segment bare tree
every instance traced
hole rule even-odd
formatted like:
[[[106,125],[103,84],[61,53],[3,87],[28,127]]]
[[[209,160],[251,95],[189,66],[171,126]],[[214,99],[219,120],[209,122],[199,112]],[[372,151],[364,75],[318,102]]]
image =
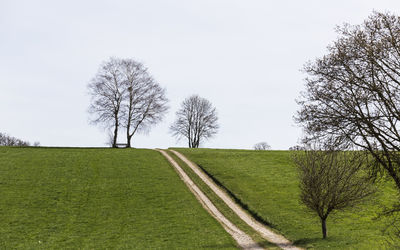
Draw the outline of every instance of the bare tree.
[[[261,142],[254,145],[254,150],[267,150],[271,149],[271,146],[266,142]]]
[[[119,126],[126,128],[127,147],[131,147],[131,139],[136,132],[144,131],[148,131],[151,126],[161,121],[168,108],[166,104],[168,101],[165,96],[165,91],[149,74],[147,70],[142,64],[131,59],[125,59],[111,58],[110,60],[102,64],[98,72],[91,82],[88,86],[89,92],[92,98],[92,102],[88,111],[92,116],[91,122],[95,124],[102,124],[105,128],[113,130],[112,143],[112,147],[117,147],[117,141]]]
[[[399,127],[400,123],[400,17],[385,13],[374,12],[362,25],[345,25],[337,30],[339,37],[328,49],[329,53],[323,57],[307,64],[304,69],[309,76],[306,80],[306,89],[298,103],[302,106],[296,117],[297,122],[301,124],[309,136],[309,140],[318,138],[334,144],[340,144],[344,147],[353,146],[369,151],[375,160],[375,164],[371,164],[372,173],[376,175],[381,172],[386,172],[395,182],[398,190],[400,191],[400,135]]]
[[[142,64],[131,59],[125,59],[120,61],[121,65],[121,70],[124,77],[124,88],[126,89],[123,103],[124,111],[123,121],[126,129],[127,143],[127,147],[131,147],[131,141],[132,137],[136,132],[147,131],[151,126],[156,124],[162,120],[165,114],[168,109],[167,104],[168,100],[165,96],[165,90],[159,86],[159,85],[149,74],[147,69]]]
[[[293,159],[299,171],[300,185],[300,198],[302,203],[319,216],[321,224],[323,238],[327,238],[327,233],[326,220],[331,213],[353,207],[363,202],[375,192],[374,188],[366,173],[362,171],[365,154],[361,152],[351,151],[344,152],[336,151],[312,150],[307,150],[295,153]]]
[[[209,101],[196,95],[192,95],[184,100],[181,105],[181,107],[176,113],[177,118],[175,122],[171,125],[170,130],[174,136],[178,138],[178,139],[185,138],[188,140],[188,144],[189,148],[198,148],[201,142],[205,139],[211,138],[217,133],[219,126],[217,122],[218,120],[216,109],[212,105]]]
[[[112,58],[108,61],[103,63],[95,76],[88,85],[89,93],[91,96],[91,104],[88,111],[91,115],[91,122],[94,124],[101,124],[106,128],[113,128],[113,141],[112,146],[116,148],[118,133],[118,129],[120,125],[121,105],[125,90],[123,85],[124,81],[122,73],[120,69],[120,64],[119,60],[115,58]]]
[[[0,133],[0,146],[13,146],[26,147],[30,146],[30,143],[26,141],[24,141],[20,139],[10,136],[4,133]]]

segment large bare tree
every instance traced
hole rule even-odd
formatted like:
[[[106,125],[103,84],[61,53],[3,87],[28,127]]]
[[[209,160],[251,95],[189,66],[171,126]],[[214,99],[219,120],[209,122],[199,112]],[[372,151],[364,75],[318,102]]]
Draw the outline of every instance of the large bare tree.
[[[386,172],[395,182],[400,192],[400,99],[400,17],[387,13],[374,12],[363,24],[354,26],[346,25],[337,29],[339,37],[328,49],[328,54],[307,64],[304,69],[308,76],[306,80],[306,90],[299,101],[301,108],[297,115],[296,119],[304,128],[310,139],[320,138],[334,145],[355,147],[366,150],[375,158],[375,164],[371,164],[371,170],[375,175],[381,172]]]
[[[307,150],[294,153],[293,159],[299,170],[300,184],[300,199],[308,208],[317,214],[320,218],[323,238],[327,238],[327,231],[326,220],[331,213],[353,207],[363,202],[375,192],[375,189],[367,174],[363,170],[363,166],[365,154],[356,151],[352,152],[345,152],[326,150]]]
[[[126,130],[127,142],[127,147],[131,147],[131,141],[132,137],[136,132],[147,131],[150,127],[163,119],[164,115],[168,109],[167,104],[168,100],[165,96],[165,91],[153,78],[148,72],[148,70],[142,64],[131,59],[121,60],[121,68],[124,78],[124,88],[126,89],[123,103],[124,113],[123,119]]]
[[[148,131],[151,126],[161,121],[168,108],[166,104],[168,101],[165,95],[165,91],[149,74],[147,69],[140,63],[132,59],[126,59],[113,58],[102,64],[98,72],[88,86],[92,101],[88,112],[92,115],[91,123],[98,124],[102,124],[107,128],[113,130],[112,139],[112,146],[116,148],[119,128],[122,127],[126,129],[127,147],[131,147],[131,140],[134,134],[139,131]]]
[[[217,133],[219,126],[217,122],[218,120],[216,109],[212,105],[207,99],[199,97],[198,95],[192,95],[184,100],[181,105],[181,107],[176,113],[177,118],[175,122],[171,125],[170,130],[174,136],[178,138],[178,139],[185,138],[188,140],[188,144],[189,148],[198,148],[201,142],[205,139],[211,138],[213,136]]]
[[[119,125],[120,127],[121,105],[126,89],[124,85],[124,77],[121,71],[120,60],[116,58],[110,58],[109,60],[101,65],[97,73],[88,85],[89,93],[91,96],[91,103],[88,111],[91,115],[91,123],[96,124],[100,124],[107,128],[112,128],[113,132],[113,139],[112,146],[116,148]]]

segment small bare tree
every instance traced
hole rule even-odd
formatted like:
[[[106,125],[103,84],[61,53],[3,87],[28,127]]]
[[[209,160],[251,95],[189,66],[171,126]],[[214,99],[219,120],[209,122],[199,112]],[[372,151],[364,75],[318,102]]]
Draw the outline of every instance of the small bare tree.
[[[254,150],[267,150],[271,149],[271,146],[266,142],[261,142],[254,145]]]
[[[88,111],[91,116],[91,123],[96,124],[101,124],[108,129],[113,128],[113,141],[112,146],[116,148],[118,133],[118,129],[120,125],[121,105],[125,90],[123,85],[124,81],[122,73],[120,69],[120,64],[119,60],[115,58],[112,58],[108,61],[103,63],[95,76],[88,85],[89,93],[91,96],[91,104]]]
[[[209,101],[196,95],[192,95],[184,100],[181,105],[181,108],[176,112],[177,118],[175,122],[171,125],[170,130],[174,136],[179,139],[183,138],[187,138],[189,148],[198,148],[202,140],[210,138],[216,134],[218,130],[219,126],[217,122],[218,120],[216,109],[212,105]]]
[[[364,152],[348,151],[316,150],[308,150],[294,153],[294,161],[299,170],[300,186],[301,191],[300,196],[301,202],[318,215],[321,222],[323,239],[327,237],[327,232],[326,221],[329,215],[333,212],[353,207],[363,202],[374,193],[375,189],[367,174],[363,170],[363,160],[366,155]]]
[[[131,139],[136,132],[144,131],[148,131],[151,125],[157,124],[159,122],[163,119],[164,115],[168,109],[167,104],[168,100],[165,96],[165,91],[149,74],[147,69],[142,64],[131,59],[125,59],[120,61],[122,73],[124,77],[124,88],[126,89],[123,104],[124,112],[123,118],[124,126],[126,129],[127,143],[127,147],[131,147]]]
[[[9,135],[4,133],[0,133],[0,146],[14,146],[25,147],[30,146],[30,143],[26,141],[24,141],[20,139],[10,136]]]

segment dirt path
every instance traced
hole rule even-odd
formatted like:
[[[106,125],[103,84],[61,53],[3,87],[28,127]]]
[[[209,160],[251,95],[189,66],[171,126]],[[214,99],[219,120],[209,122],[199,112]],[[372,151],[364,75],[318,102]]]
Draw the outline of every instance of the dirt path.
[[[288,240],[281,235],[275,233],[262,224],[257,221],[248,214],[238,205],[232,200],[230,196],[214,183],[197,165],[193,163],[180,153],[173,150],[169,150],[176,155],[194,171],[215,193],[219,197],[245,222],[256,231],[265,239],[272,243],[276,244],[278,246],[283,249],[302,249],[297,247],[296,247]]]
[[[161,150],[157,150],[171,163],[178,173],[184,182],[200,202],[205,209],[219,222],[224,228],[235,240],[241,248],[246,249],[263,249],[257,243],[252,240],[250,236],[249,236],[238,228],[225,217],[214,205],[207,197],[193,182],[190,178],[183,170],[165,151]]]

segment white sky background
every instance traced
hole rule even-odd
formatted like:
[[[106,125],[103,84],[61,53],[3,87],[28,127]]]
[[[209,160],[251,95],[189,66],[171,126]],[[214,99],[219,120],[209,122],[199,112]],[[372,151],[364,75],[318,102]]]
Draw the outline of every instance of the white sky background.
[[[359,24],[374,10],[387,11],[400,14],[400,0],[354,1],[349,0],[325,1],[210,0],[80,1],[34,1],[0,0],[0,131],[28,141],[40,141],[42,146],[104,146],[107,133],[99,128],[89,125],[87,110],[90,98],[87,94],[87,84],[95,74],[101,62],[111,57],[132,58],[144,63],[160,85],[166,88],[170,109],[164,121],[153,128],[148,135],[137,135],[132,138],[133,146],[144,148],[186,146],[186,141],[177,142],[169,133],[169,125],[175,120],[175,113],[183,99],[192,94],[197,94],[211,101],[218,110],[220,130],[215,138],[205,142],[201,147],[224,148],[251,148],[257,142],[266,141],[275,149],[285,149],[296,144],[301,135],[301,131],[292,120],[298,106],[295,101],[303,87],[305,75],[299,71],[305,63],[326,53],[326,46],[336,38],[335,27],[344,23]]]

